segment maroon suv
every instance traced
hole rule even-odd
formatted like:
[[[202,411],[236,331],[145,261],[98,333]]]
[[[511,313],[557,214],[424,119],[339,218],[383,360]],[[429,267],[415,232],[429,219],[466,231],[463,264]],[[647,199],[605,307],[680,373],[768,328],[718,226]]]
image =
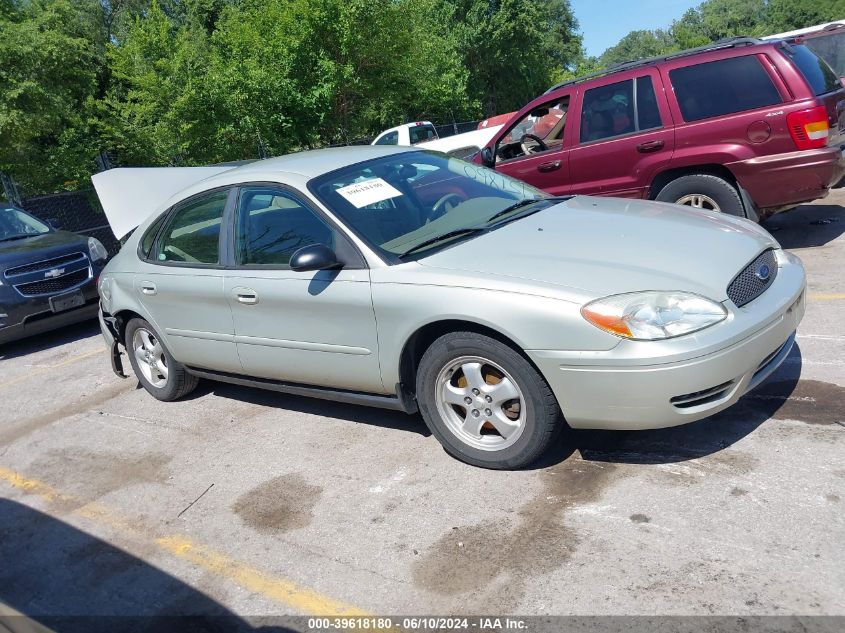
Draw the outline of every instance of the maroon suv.
[[[845,173],[845,91],[835,73],[811,49],[796,40],[768,42],[747,38],[739,38],[659,58],[622,64],[600,73],[556,86],[518,111],[479,154],[475,160],[557,195],[586,194],[652,199],[712,209],[756,219],[826,196]]]

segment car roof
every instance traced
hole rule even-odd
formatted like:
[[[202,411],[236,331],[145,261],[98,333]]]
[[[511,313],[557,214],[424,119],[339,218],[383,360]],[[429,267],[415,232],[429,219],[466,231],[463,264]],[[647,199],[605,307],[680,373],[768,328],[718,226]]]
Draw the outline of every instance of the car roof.
[[[655,57],[621,62],[614,64],[594,73],[556,84],[547,90],[544,94],[549,94],[561,88],[581,83],[630,70],[671,60],[727,49],[752,46],[762,46],[776,44],[777,40],[765,41],[756,38],[746,37],[727,38],[699,47],[678,51]]]
[[[383,146],[361,145],[312,150],[256,161],[247,164],[226,172],[227,176],[254,174],[258,172],[269,173],[281,172],[298,175],[308,179],[314,178],[349,165],[390,155],[410,152],[418,150],[412,147],[400,146]]]

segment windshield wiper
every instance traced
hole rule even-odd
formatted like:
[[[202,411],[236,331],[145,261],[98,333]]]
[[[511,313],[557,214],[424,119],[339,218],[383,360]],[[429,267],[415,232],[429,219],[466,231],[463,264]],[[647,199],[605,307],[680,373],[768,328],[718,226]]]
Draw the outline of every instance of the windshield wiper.
[[[486,223],[489,224],[493,222],[499,218],[504,216],[523,207],[536,203],[545,202],[557,202],[569,199],[572,196],[565,196],[561,197],[533,198],[528,198],[520,200],[499,211],[489,218],[487,219]],[[525,217],[524,215],[519,217]],[[535,210],[539,211],[540,209]]]
[[[422,242],[399,254],[398,257],[402,258],[412,253],[439,242],[445,240],[462,236],[466,236],[486,232],[487,229],[480,227],[468,227],[450,231],[443,234],[432,237]]]

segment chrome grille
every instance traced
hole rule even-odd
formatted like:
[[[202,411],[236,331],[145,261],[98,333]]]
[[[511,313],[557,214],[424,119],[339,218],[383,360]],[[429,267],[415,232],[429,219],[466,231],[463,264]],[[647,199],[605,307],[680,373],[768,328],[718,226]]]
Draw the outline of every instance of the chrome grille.
[[[14,286],[23,296],[33,296],[58,293],[70,289],[83,283],[90,278],[90,272],[89,268],[85,268],[53,279],[48,279]]]
[[[770,249],[762,253],[742,270],[731,282],[727,289],[727,294],[736,306],[741,307],[756,299],[772,284],[778,273],[778,267],[774,252]],[[764,267],[768,267],[769,275],[763,279],[759,273]]]
[[[86,260],[87,256],[82,251],[61,256],[8,269],[4,272],[7,278],[28,273],[51,269],[66,264]]]

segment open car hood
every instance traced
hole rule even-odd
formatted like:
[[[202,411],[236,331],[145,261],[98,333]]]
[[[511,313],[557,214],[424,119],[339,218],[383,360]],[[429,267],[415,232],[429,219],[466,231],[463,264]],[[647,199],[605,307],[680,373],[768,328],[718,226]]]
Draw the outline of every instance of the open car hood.
[[[121,168],[112,169],[92,176],[92,181],[108,221],[117,239],[120,239],[137,227],[154,213],[162,209],[175,194],[198,182],[234,168],[233,164],[208,167]]]

